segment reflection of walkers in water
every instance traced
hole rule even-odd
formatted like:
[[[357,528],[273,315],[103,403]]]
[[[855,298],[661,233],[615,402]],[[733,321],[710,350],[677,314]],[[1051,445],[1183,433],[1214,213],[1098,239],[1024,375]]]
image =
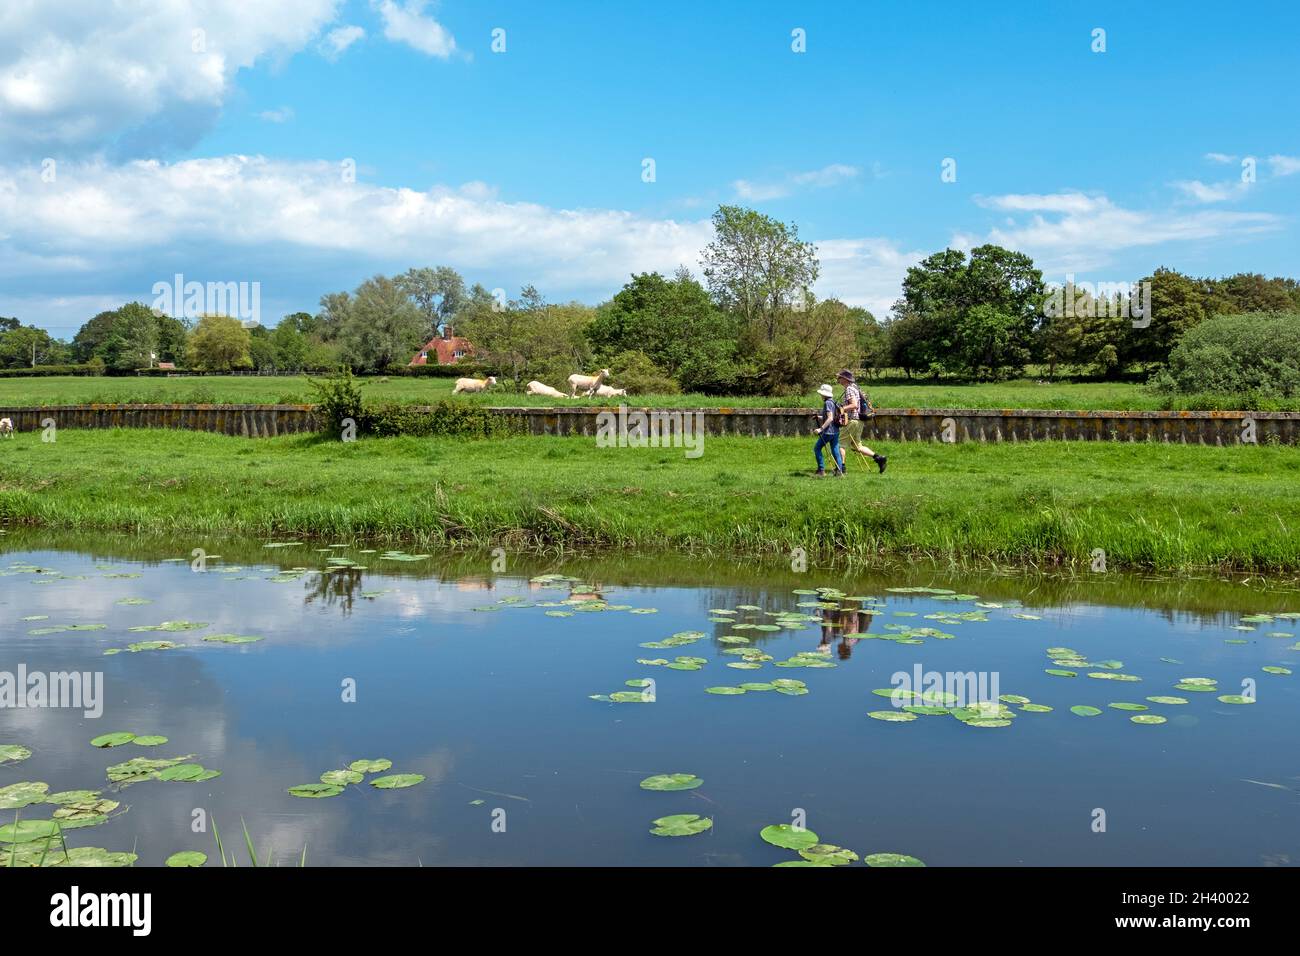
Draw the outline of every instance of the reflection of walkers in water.
[[[819,648],[827,648],[838,632],[839,643],[836,649],[839,658],[845,660],[850,658],[852,650],[862,635],[868,631],[874,615],[872,610],[860,606],[855,608],[842,608],[834,610],[824,610]]]

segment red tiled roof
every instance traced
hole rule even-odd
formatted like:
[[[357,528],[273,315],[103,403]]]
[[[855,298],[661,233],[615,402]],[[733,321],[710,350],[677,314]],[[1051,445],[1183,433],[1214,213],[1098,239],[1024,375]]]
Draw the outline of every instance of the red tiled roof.
[[[421,366],[430,364],[431,359],[435,364],[442,365],[455,364],[458,360],[456,353],[461,351],[462,357],[467,358],[473,355],[473,347],[467,339],[457,336],[447,338],[437,337],[429,341],[411,360],[408,364],[412,366]]]

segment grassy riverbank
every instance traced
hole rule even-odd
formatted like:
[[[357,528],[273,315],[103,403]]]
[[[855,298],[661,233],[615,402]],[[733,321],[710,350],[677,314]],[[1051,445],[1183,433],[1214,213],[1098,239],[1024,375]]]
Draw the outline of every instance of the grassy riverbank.
[[[1171,400],[1132,382],[1089,382],[1057,381],[1040,385],[1034,378],[995,383],[921,383],[894,378],[864,383],[877,407],[1083,409],[1104,410],[1212,409],[1239,410],[1243,400],[1233,396],[1189,396]],[[0,378],[0,405],[55,405],[97,403],[305,403],[315,401],[315,394],[304,376],[217,376],[166,378],[42,377],[38,378]],[[376,377],[361,379],[365,399],[380,402],[431,403],[450,396],[454,379]],[[642,395],[628,399],[633,404],[675,407],[746,407],[819,406],[819,399],[812,394],[782,398],[689,395]],[[499,387],[485,394],[461,396],[463,401],[497,405],[610,404],[608,399],[557,400],[520,394]],[[1252,410],[1300,410],[1300,402],[1290,401]]]
[[[359,534],[431,547],[447,543],[528,548],[670,549],[730,556],[788,553],[799,546],[815,557],[836,549],[859,558],[908,554],[1018,565],[1070,564],[1085,570],[1095,549],[1105,550],[1108,566],[1170,570],[1209,566],[1267,571],[1300,570],[1300,449],[1285,447],[1210,447],[1107,443],[959,444],[892,444],[887,475],[857,466],[845,480],[811,480],[811,440],[709,437],[702,458],[686,459],[680,449],[601,449],[585,438],[515,438],[497,441],[398,438],[339,443],[303,436],[256,440],[170,430],[64,430],[48,445],[31,432],[0,443],[0,519],[63,529],[322,538]]]

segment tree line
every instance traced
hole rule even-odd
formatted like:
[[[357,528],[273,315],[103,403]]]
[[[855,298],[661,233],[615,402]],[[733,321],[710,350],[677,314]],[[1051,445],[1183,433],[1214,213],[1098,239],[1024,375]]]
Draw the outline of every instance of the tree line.
[[[802,394],[844,366],[874,373],[896,369],[909,376],[999,379],[1023,374],[1027,366],[1105,377],[1166,365],[1182,336],[1212,316],[1253,312],[1300,313],[1300,283],[1246,273],[1218,279],[1196,278],[1165,267],[1120,289],[1080,285],[1049,287],[1029,256],[990,244],[969,250],[944,249],[907,270],[901,296],[881,321],[866,309],[811,294],[821,270],[814,245],[800,238],[796,227],[743,207],[723,205],[713,215],[714,237],[703,253],[699,278],[684,266],[671,275],[636,273],[612,298],[599,304],[550,303],[531,285],[509,300],[445,267],[415,268],[396,276],[375,275],[356,288],[322,295],[318,312],[286,315],[273,327],[245,325],[229,316],[204,315],[193,321],[167,316],[136,301],[92,317],[66,344],[16,319],[0,319],[0,365],[7,368],[72,365],[122,372],[166,362],[197,370],[250,369],[290,373],[348,366],[356,373],[377,373],[404,366],[427,341],[450,330],[472,342],[475,367],[517,386],[533,377],[555,385],[577,370],[608,366],[616,383],[639,393]]]

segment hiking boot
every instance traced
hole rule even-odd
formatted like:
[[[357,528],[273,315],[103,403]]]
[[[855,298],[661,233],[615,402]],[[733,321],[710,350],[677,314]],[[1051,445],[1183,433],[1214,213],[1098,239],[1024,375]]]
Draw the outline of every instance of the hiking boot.
[[[875,463],[878,465],[879,473],[883,474],[886,468],[888,458],[884,455],[876,454],[874,458]]]
[[[819,469],[813,473],[811,477],[818,478],[824,478],[826,475],[824,469]]]
[[[845,478],[845,471],[842,469],[837,469],[834,473],[834,478]]]

